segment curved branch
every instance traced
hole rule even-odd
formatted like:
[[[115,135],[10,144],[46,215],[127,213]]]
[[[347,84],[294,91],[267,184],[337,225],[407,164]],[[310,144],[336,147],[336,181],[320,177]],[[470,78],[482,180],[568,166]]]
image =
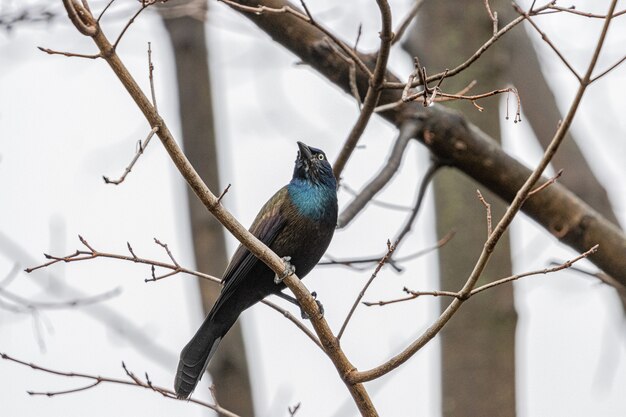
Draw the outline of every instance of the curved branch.
[[[337,221],[337,227],[342,228],[348,225],[364,208],[381,189],[390,181],[397,171],[409,141],[415,136],[418,130],[418,121],[409,119],[399,129],[399,133],[396,141],[385,165],[381,170],[348,205],[342,212]]]
[[[129,72],[102,31],[98,30],[92,38],[104,58],[144,115],[151,128],[158,127],[157,135],[175,165],[190,187],[208,210],[219,220],[222,225],[260,260],[276,273],[281,274],[285,269],[284,261],[253,235],[230,214],[220,203],[219,199],[208,188],[180,148],[166,124]],[[324,319],[314,298],[296,275],[292,274],[286,277],[283,281],[294,294],[303,310],[308,314],[325,352],[333,363],[363,416],[379,416],[363,384],[348,382],[348,377],[355,369],[346,356],[325,319]]]
[[[368,87],[360,114],[356,122],[344,144],[333,166],[333,173],[339,182],[340,176],[366,127],[377,105],[381,95],[381,89],[387,69],[387,63],[394,36],[392,31],[391,12],[389,5],[386,0],[377,0],[381,14],[382,28],[380,34],[380,48],[377,55],[374,72],[369,82],[369,87]]]
[[[376,113],[398,127],[408,118],[417,117],[423,121],[421,128],[416,136],[437,158],[458,169],[488,188],[505,201],[511,201],[532,171],[509,155],[490,137],[475,126],[466,121],[460,114],[436,104],[427,108],[415,103],[407,103]],[[524,204],[521,210],[561,241],[581,253],[598,242],[601,250],[589,257],[590,261],[623,284],[626,284],[626,235],[558,182]],[[259,15],[243,14],[278,42],[350,95],[350,66],[325,44],[323,32],[297,18],[286,15]],[[402,90],[386,89],[381,92],[380,105],[401,101]],[[277,8],[291,4],[285,0],[240,0],[239,3],[257,6],[261,4]],[[368,87],[368,76],[357,67],[356,84],[362,95]],[[384,78],[390,82],[401,82],[398,77],[388,71]],[[360,53],[364,62],[373,67],[372,58]]]

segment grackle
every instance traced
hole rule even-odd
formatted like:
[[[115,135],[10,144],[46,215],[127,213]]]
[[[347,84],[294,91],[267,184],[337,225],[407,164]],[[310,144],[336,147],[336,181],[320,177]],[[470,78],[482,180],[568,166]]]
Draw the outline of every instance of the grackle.
[[[263,206],[249,230],[253,234],[277,254],[290,263],[300,278],[308,274],[317,263],[326,250],[332,238],[336,225],[338,208],[336,190],[337,184],[330,165],[323,151],[298,142],[299,151],[290,183],[282,188]],[[282,292],[285,287],[281,278],[289,274],[289,269],[280,277],[240,244],[223,274],[223,287],[217,301],[192,339],[182,350],[175,380],[175,390],[178,398],[187,398],[192,393],[216,350],[219,343],[243,311],[269,295],[278,295],[291,301],[296,301]]]

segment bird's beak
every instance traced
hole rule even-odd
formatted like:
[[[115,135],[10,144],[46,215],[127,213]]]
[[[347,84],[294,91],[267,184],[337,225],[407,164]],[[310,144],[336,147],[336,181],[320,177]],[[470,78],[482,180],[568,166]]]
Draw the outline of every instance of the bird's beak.
[[[299,148],[300,154],[300,158],[305,161],[309,161],[312,157],[312,154],[310,148],[305,144],[299,141],[297,143]]]

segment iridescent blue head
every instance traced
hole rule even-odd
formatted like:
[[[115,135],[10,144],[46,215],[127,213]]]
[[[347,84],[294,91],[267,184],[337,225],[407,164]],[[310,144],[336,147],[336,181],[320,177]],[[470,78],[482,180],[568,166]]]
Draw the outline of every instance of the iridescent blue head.
[[[323,151],[308,146],[298,141],[299,152],[296,160],[292,179],[287,187],[291,200],[298,209],[301,214],[315,220],[335,225],[337,217],[337,184],[331,167]]]
[[[331,166],[325,154],[322,150],[316,148],[310,147],[303,143],[298,141],[299,152],[295,164],[292,181],[297,180],[310,182],[316,185],[331,187],[336,190],[337,184]]]

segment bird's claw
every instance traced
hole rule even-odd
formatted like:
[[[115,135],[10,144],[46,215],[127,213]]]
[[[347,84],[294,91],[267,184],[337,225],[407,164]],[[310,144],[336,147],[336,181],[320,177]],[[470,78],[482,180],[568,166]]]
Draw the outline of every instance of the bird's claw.
[[[324,309],[323,305],[320,301],[315,298],[317,298],[317,294],[314,290],[311,294],[315,300],[316,303],[318,307],[321,317],[325,316],[324,315]],[[310,316],[301,308],[301,316],[303,320],[309,320]]]
[[[294,274],[296,269],[295,266],[290,263],[291,258],[290,256],[286,256],[282,258],[282,259],[285,264],[285,270],[281,273],[280,277],[277,273],[274,279],[274,283],[278,285],[278,284],[282,283],[284,279],[293,274]]]

